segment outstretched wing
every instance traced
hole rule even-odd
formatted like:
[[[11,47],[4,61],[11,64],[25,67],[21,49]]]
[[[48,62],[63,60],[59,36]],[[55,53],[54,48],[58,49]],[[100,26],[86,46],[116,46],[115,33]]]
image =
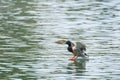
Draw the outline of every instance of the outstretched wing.
[[[54,43],[61,44],[65,44],[66,42],[66,40],[59,40]]]
[[[76,42],[76,51],[79,55],[80,56],[84,57],[85,55],[84,51],[86,51],[86,47],[85,44],[84,44],[80,42]]]
[[[85,44],[84,44],[80,42],[76,42],[76,49],[78,49],[86,51],[86,47]]]

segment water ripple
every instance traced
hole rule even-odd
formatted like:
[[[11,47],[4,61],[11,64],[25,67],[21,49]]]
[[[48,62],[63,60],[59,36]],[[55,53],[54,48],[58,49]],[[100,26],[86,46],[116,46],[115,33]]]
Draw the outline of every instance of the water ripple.
[[[13,0],[1,0],[0,3],[0,72],[0,79],[12,79],[10,80],[18,79],[33,80],[40,79],[44,80],[48,79],[53,80],[77,80],[81,79],[83,80],[98,79],[119,80],[119,74],[120,72],[119,63],[120,38],[119,33],[120,35],[120,25],[119,27],[120,21],[120,1],[116,0],[58,0],[60,1],[52,0],[28,0],[30,1],[20,0],[15,1]],[[71,53],[67,52],[66,47],[68,46],[55,44],[54,42],[59,39],[63,39],[72,40],[73,42],[78,41],[84,42],[87,46],[87,52],[90,56],[89,60],[80,60],[75,62],[67,61],[72,55]]]

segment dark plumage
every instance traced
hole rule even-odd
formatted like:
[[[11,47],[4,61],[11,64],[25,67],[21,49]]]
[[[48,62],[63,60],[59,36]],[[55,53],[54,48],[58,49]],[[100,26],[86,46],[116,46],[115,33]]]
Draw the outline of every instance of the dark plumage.
[[[69,52],[73,52],[72,45],[73,44],[69,41],[66,41],[67,46],[68,45],[67,49]]]

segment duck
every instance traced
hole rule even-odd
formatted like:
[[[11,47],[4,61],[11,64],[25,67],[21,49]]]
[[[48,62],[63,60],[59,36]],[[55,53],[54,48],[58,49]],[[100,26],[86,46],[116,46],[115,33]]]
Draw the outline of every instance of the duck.
[[[86,45],[81,42],[76,42],[76,44],[75,44],[72,42],[68,40],[60,40],[55,43],[62,44],[67,44],[68,45],[67,48],[68,51],[73,54],[73,57],[72,57],[68,59],[73,61],[77,60],[78,57],[83,57],[81,58],[87,57],[89,56],[85,53],[86,49]]]

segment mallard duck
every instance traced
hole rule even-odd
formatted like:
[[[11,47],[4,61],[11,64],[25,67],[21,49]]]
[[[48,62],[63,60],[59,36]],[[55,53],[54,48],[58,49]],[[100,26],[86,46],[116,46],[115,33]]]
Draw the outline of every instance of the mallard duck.
[[[72,42],[68,40],[69,41],[64,40],[60,40],[55,43],[62,44],[67,44],[68,45],[67,50],[73,54],[73,57],[68,60],[75,60],[79,57],[84,57],[89,56],[85,53],[86,49],[86,48],[85,44],[84,44],[80,42],[76,42],[76,45]]]

